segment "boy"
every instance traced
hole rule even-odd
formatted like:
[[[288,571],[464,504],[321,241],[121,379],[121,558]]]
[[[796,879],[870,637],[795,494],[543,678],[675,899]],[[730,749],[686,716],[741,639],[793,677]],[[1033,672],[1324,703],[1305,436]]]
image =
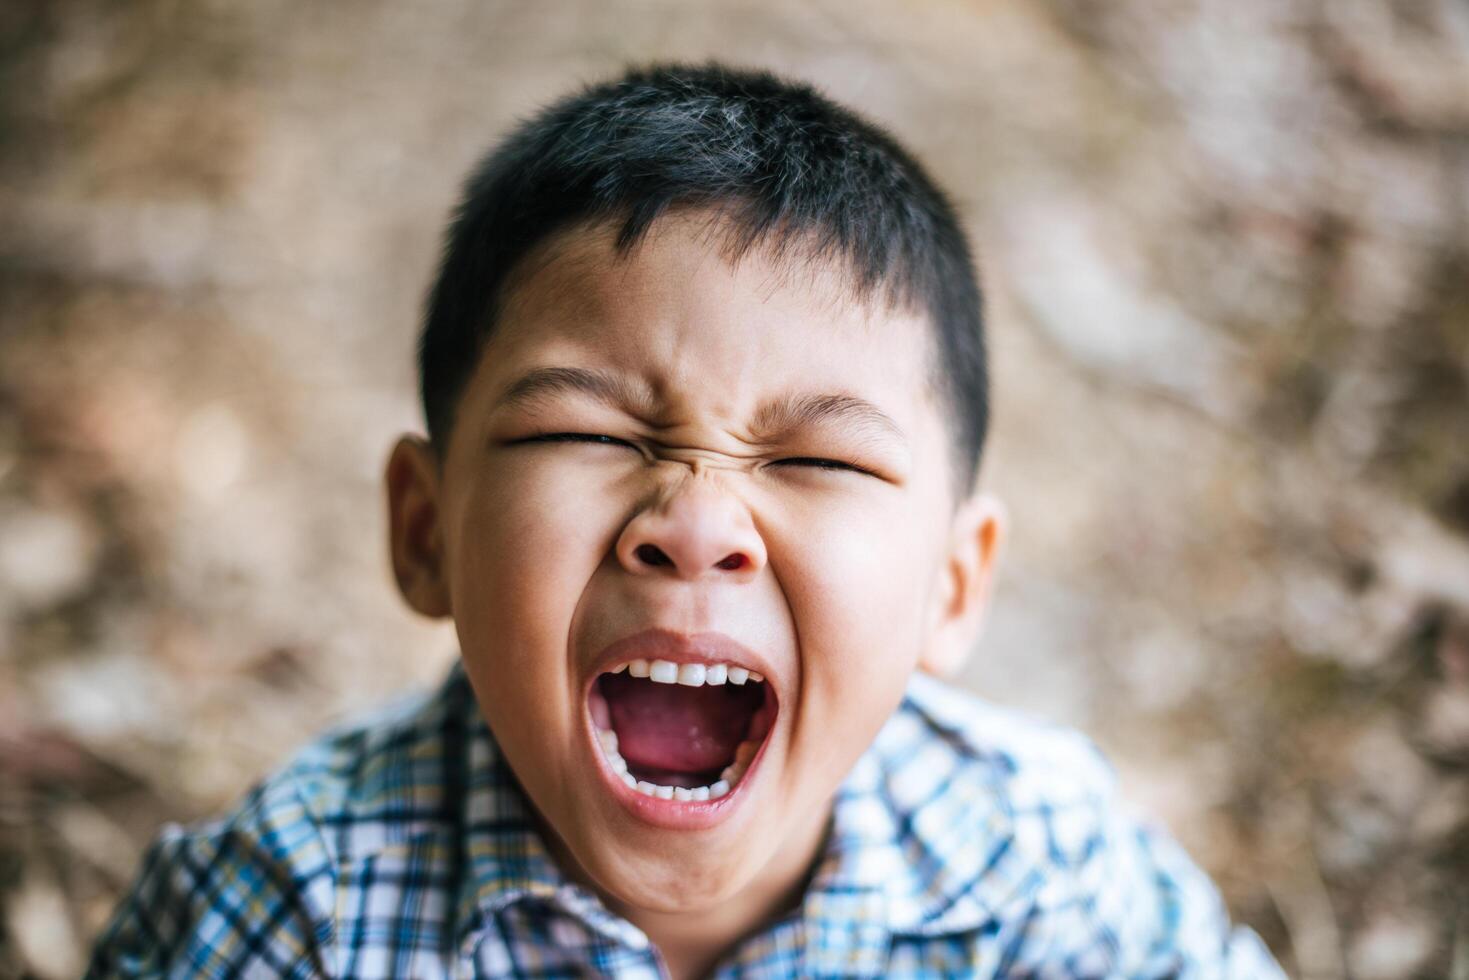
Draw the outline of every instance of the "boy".
[[[199,829],[166,828],[93,956],[92,975],[423,977],[446,976],[1279,976],[1254,933],[1230,929],[1215,889],[1171,840],[1124,815],[1105,765],[1082,737],[982,702],[927,676],[953,674],[978,635],[1003,532],[1003,509],[975,487],[988,410],[980,294],[965,238],[943,193],[889,136],[804,86],[714,65],[640,69],[562,100],[522,124],[470,177],[429,300],[419,354],[428,439],[401,438],[386,467],[392,562],[403,597],[422,615],[453,618],[462,656],[440,690],[315,743],[226,818]]]

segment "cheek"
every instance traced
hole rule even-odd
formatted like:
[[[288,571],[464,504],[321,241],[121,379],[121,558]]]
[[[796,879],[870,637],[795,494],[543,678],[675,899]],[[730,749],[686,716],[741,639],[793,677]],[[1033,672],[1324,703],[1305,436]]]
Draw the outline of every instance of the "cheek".
[[[539,482],[533,490],[522,481],[489,479],[488,475],[469,484],[451,527],[449,551],[454,618],[463,656],[494,684],[485,697],[518,703],[515,713],[539,724],[564,724],[569,698],[560,695],[573,684],[567,628],[577,604],[610,544],[607,534],[612,525],[609,515],[597,512],[598,495],[565,493],[555,482]]]
[[[856,516],[831,510],[824,516],[812,515],[783,540],[781,573],[798,633],[803,668],[801,725],[808,731],[874,732],[899,701],[919,651],[923,605],[931,560],[924,529],[905,516],[907,507],[893,512]],[[849,739],[826,739],[828,750],[847,752]]]
[[[454,587],[467,601],[466,613],[473,617],[493,611],[518,617],[549,618],[564,607],[567,614],[602,558],[611,548],[614,520],[611,495],[589,490],[585,482],[550,478],[528,479],[511,470],[494,476],[488,466],[483,477],[469,488],[450,548],[459,552],[451,562],[455,573]]]
[[[822,513],[812,512],[793,523],[780,548],[781,573],[798,624],[816,634],[802,637],[825,651],[823,661],[838,669],[885,669],[885,664],[902,667],[908,639],[916,638],[916,607],[928,575],[929,554],[922,529],[906,517],[906,508],[857,513],[831,507]],[[828,644],[822,637],[841,637],[850,642]]]

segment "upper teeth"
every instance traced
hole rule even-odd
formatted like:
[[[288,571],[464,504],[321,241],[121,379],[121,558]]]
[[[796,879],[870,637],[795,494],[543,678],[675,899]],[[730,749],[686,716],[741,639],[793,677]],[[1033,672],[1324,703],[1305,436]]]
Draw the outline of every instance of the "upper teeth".
[[[749,680],[761,683],[764,679],[762,674],[743,667],[721,663],[709,665],[698,663],[679,663],[658,659],[653,660],[637,659],[613,669],[612,673],[619,673],[625,668],[632,677],[647,678],[656,683],[677,684],[688,686],[721,685],[727,682],[737,685],[743,685]]]

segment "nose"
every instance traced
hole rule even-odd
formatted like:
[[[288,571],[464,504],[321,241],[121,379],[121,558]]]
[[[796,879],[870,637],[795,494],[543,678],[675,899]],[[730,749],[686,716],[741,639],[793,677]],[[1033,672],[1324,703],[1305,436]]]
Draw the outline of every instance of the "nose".
[[[735,498],[707,481],[694,476],[664,495],[653,505],[642,509],[627,525],[617,540],[616,553],[623,567],[635,574],[660,574],[693,581],[712,575],[728,581],[745,581],[753,578],[766,563],[765,547],[745,508]]]

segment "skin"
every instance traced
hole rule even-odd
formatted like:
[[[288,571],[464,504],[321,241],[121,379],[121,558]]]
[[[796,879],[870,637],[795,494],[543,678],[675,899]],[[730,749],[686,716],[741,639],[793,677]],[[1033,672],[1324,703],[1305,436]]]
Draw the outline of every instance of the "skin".
[[[946,416],[926,380],[933,335],[922,314],[850,301],[841,267],[776,258],[757,247],[733,264],[714,243],[717,215],[685,211],[663,216],[629,257],[614,257],[609,226],[583,226],[553,237],[522,265],[495,332],[465,390],[443,460],[417,435],[399,439],[386,468],[392,559],[398,584],[410,607],[429,617],[453,617],[466,669],[487,722],[540,818],[548,846],[562,867],[651,937],[675,978],[702,976],[741,937],[796,902],[822,843],[833,792],[897,705],[914,668],[951,676],[979,637],[1006,520],[1001,502],[984,492],[953,500]],[[762,766],[727,820],[699,831],[659,829],[637,819],[612,798],[594,768],[584,693],[593,657],[612,641],[654,624],[683,632],[721,631],[768,657],[781,701]],[[901,440],[839,420],[782,429],[759,426],[755,411],[766,399],[789,393],[850,393],[872,402],[896,424]],[[596,368],[624,377],[639,403],[614,406],[573,391],[497,408],[499,395],[527,370],[547,366]],[[615,441],[515,443],[525,437],[566,432],[602,435]],[[855,464],[868,472],[813,466],[813,458]]]

